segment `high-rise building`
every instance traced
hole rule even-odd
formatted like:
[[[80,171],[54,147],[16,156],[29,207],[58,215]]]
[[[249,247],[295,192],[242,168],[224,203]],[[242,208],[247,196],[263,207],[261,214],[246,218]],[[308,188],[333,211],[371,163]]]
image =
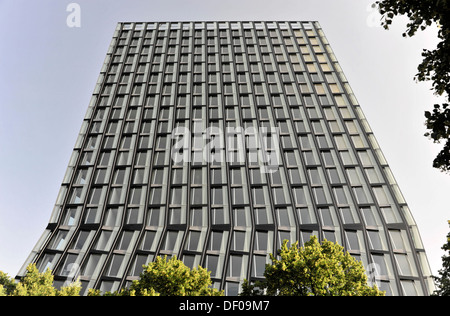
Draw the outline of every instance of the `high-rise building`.
[[[275,253],[285,239],[302,244],[313,235],[341,244],[351,255],[363,262],[370,279],[389,295],[428,295],[434,289],[431,274],[422,242],[415,222],[367,121],[318,22],[156,22],[152,23],[119,23],[110,46],[48,226],[19,274],[24,275],[26,266],[33,261],[42,272],[48,268],[53,271],[57,287],[80,277],[84,295],[89,287],[111,292],[128,285],[140,275],[143,265],[160,256],[175,255],[191,267],[200,265],[210,270],[215,287],[225,290],[228,295],[237,294],[244,279],[252,281],[261,279],[270,254]]]

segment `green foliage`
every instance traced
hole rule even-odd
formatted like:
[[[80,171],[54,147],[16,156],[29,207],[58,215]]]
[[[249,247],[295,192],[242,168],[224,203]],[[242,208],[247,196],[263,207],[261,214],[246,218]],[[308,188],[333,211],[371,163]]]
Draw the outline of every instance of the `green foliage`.
[[[157,295],[166,296],[222,296],[224,293],[210,287],[212,283],[209,272],[205,269],[201,267],[192,270],[181,261],[174,257],[167,261],[167,256],[163,258],[159,257],[154,262],[144,266],[144,270],[140,276],[140,280],[134,281],[129,290],[122,293],[122,295],[139,296],[153,296]]]
[[[27,273],[17,285],[16,288],[12,294],[12,296],[56,296],[57,291],[53,286],[53,277],[50,270],[40,274],[35,264],[32,264],[27,267]]]
[[[433,167],[441,170],[445,172],[450,172],[450,109],[448,104],[443,104],[441,109],[441,105],[435,104],[433,112],[426,112],[425,115],[427,120],[426,123],[427,129],[432,130],[424,135],[438,143],[445,142],[443,150],[438,154],[433,163]]]
[[[0,292],[0,296],[5,296],[9,295],[15,290],[16,284],[12,278],[11,278],[5,273],[1,271],[0,272],[0,285],[1,287]]]
[[[311,240],[299,248],[297,243],[288,248],[288,240],[284,241],[283,245],[280,251],[280,260],[271,255],[272,264],[267,264],[264,275],[267,280],[251,285],[246,281],[243,286],[242,296],[256,296],[265,294],[269,296],[384,296],[384,292],[379,291],[376,286],[370,288],[362,263],[356,260],[339,245],[325,240],[321,245],[316,237],[312,236]]]
[[[5,296],[7,296],[6,291],[2,285],[0,285],[0,297]]]
[[[72,283],[67,286],[61,288],[61,290],[57,292],[57,296],[80,296],[80,292],[82,288],[81,283],[78,279],[77,281]]]
[[[450,1],[446,0],[385,0],[377,1],[373,6],[378,6],[380,13],[383,15],[382,24],[387,30],[393,22],[394,17],[401,15],[407,16],[409,19],[406,32],[402,34],[405,37],[412,37],[420,30],[422,31],[433,25],[438,27],[438,37],[440,41],[435,50],[424,49],[422,53],[423,61],[418,67],[418,72],[415,78],[418,81],[431,81],[435,94],[441,96],[445,94],[448,101],[450,102]],[[432,130],[424,135],[428,137],[436,143],[446,142],[442,150],[433,162],[433,167],[437,168],[444,172],[450,172],[450,136],[449,127],[450,125],[448,104],[444,104],[441,110],[441,105],[436,105],[433,113],[428,111],[425,113],[427,129]]]
[[[39,272],[35,264],[30,264],[27,268],[27,272],[20,282],[16,284],[13,279],[9,278],[6,273],[0,272],[0,296],[79,296],[81,289],[81,282],[76,282],[64,287],[59,292],[53,285],[53,276],[49,270],[43,273]]]
[[[445,255],[442,257],[443,267],[439,272],[440,277],[435,277],[436,284],[438,289],[434,293],[435,296],[450,296],[450,232],[447,236],[447,243],[443,245],[441,249],[445,251]],[[450,220],[448,223],[450,224]]]
[[[203,268],[193,269],[186,267],[182,261],[178,260],[174,257],[170,259],[158,257],[155,262],[151,263],[144,267],[140,280],[134,281],[130,288],[112,293],[109,292],[102,294],[100,290],[89,289],[88,296],[195,296],[223,296],[223,291],[219,291],[210,287],[212,283],[210,276],[210,272]],[[35,264],[30,264],[27,268],[27,273],[17,285],[8,275],[0,271],[0,296],[78,296],[82,288],[79,281],[73,283],[58,290],[53,287],[53,276],[50,269],[43,273],[39,272]]]

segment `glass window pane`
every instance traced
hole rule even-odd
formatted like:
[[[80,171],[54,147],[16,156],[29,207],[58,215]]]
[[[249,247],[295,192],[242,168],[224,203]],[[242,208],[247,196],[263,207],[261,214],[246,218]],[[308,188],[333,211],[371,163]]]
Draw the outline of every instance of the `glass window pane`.
[[[80,273],[84,276],[92,276],[99,263],[102,256],[103,255],[97,254],[91,254],[88,259],[87,263],[83,268],[82,272]]]
[[[116,250],[127,250],[132,240],[133,234],[135,234],[131,231],[124,231],[121,236],[117,245],[116,246]]]
[[[306,205],[307,203],[305,194],[304,189],[305,188],[294,188],[293,191],[295,200],[297,205]]]
[[[301,208],[297,210],[298,214],[299,214],[300,224],[306,225],[307,224],[316,224],[317,222],[315,213],[312,209],[306,208]]]
[[[319,213],[322,223],[323,226],[334,226],[334,223],[332,215],[330,209],[326,208],[321,208],[323,209],[319,209]]]
[[[345,234],[346,234],[347,246],[348,250],[359,251],[360,249],[359,243],[358,232],[356,231],[346,231]]]
[[[102,231],[102,232],[99,238],[95,247],[96,250],[108,251],[107,246],[112,240],[111,239],[112,231]]]
[[[139,249],[145,251],[153,251],[155,247],[155,242],[156,232],[152,231],[146,231],[143,238]]]
[[[90,231],[80,231],[78,235],[74,241],[72,247],[72,249],[77,250],[82,250],[85,245],[90,233]]]
[[[107,276],[115,277],[119,275],[119,272],[123,262],[125,256],[124,255],[114,254],[112,258],[108,269],[106,273]]]
[[[253,267],[253,274],[252,272],[253,277],[264,277],[264,275],[266,264],[266,256],[256,256],[256,255],[252,258],[254,258]]]
[[[201,246],[199,242],[200,242],[201,232],[195,231],[190,231],[186,243],[185,249],[188,250],[195,251],[199,251]]]

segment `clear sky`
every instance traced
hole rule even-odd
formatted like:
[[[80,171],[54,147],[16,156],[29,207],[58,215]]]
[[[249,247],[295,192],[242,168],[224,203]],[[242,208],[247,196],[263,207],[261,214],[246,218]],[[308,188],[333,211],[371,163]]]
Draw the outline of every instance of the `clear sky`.
[[[370,6],[374,0],[172,0],[82,0],[75,1],[57,0],[0,0],[0,270],[15,276],[37,242],[47,225],[80,128],[117,22],[123,21],[258,20],[315,20],[319,21],[364,111],[416,220],[434,273],[441,267],[442,246],[449,230],[447,222],[450,218],[448,195],[450,188],[450,175],[443,174],[431,167],[432,161],[441,148],[424,137],[424,111],[440,100],[433,96],[430,85],[413,81],[423,48],[434,48],[436,44],[436,31],[427,32],[410,39],[402,39],[405,23],[395,23],[391,31],[385,31],[374,23],[378,15]],[[66,21],[70,13],[66,9],[73,1],[81,7],[80,27],[69,28]]]

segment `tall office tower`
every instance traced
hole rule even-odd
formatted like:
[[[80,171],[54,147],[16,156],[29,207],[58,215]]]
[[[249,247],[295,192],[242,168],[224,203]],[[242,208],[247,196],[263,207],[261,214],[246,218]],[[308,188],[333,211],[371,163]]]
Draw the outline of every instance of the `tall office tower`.
[[[19,274],[23,277],[27,263],[35,262],[41,271],[52,269],[57,287],[80,277],[84,295],[90,287],[110,292],[127,286],[141,274],[143,265],[160,256],[176,256],[191,268],[200,265],[210,270],[215,287],[225,290],[227,295],[236,295],[244,279],[255,281],[263,278],[265,264],[270,262],[269,254],[275,253],[285,239],[302,244],[314,235],[340,244],[366,267],[368,276],[390,295],[428,295],[434,289],[430,269],[417,227],[376,140],[319,24],[315,22],[161,22],[155,23],[119,23],[108,52],[48,226]]]

